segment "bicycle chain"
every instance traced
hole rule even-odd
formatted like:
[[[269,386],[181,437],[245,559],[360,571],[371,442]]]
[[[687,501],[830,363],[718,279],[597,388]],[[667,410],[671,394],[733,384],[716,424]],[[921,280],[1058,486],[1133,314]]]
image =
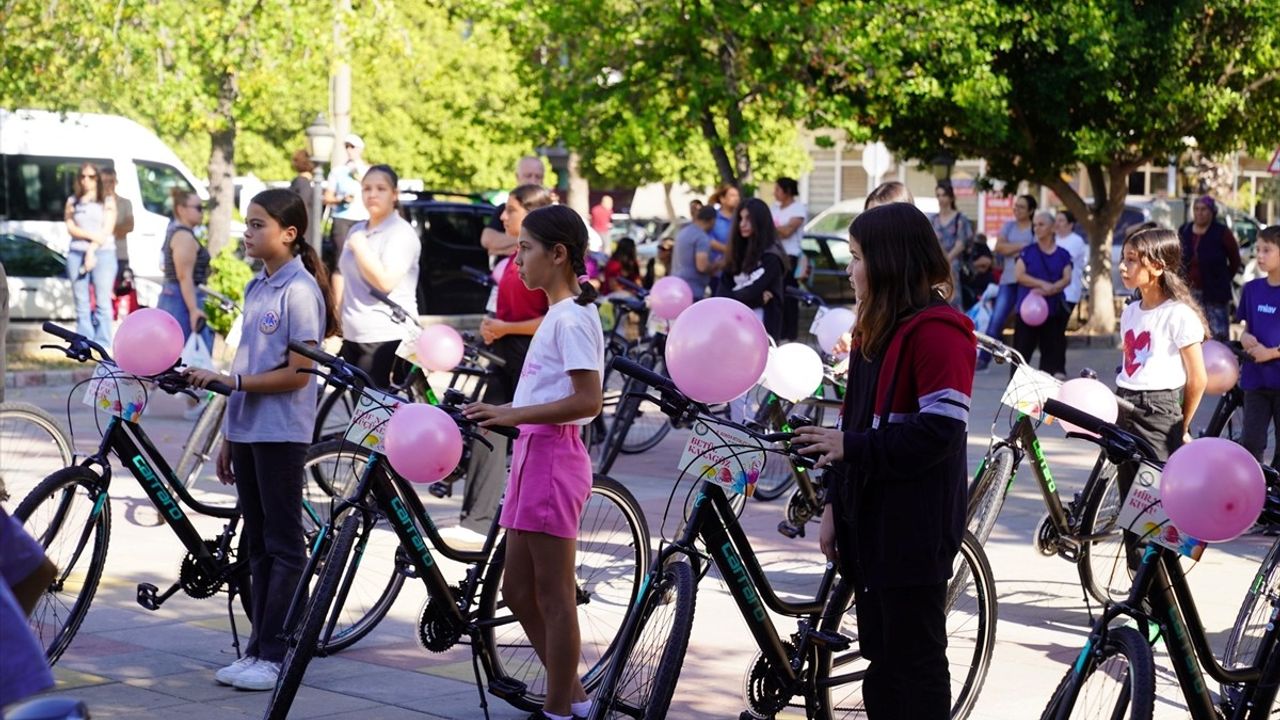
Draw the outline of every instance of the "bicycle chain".
[[[467,629],[465,625],[455,623],[438,598],[433,597],[425,601],[419,616],[417,638],[421,646],[429,652],[437,653],[445,651],[456,645]],[[451,602],[456,598],[461,596],[461,589],[456,586],[450,586]]]
[[[744,681],[744,694],[748,705],[747,712],[757,718],[771,718],[786,708],[790,699],[790,693],[782,684],[766,658],[758,651]],[[788,658],[794,657],[795,647],[791,642],[782,641]]]
[[[234,565],[226,558],[215,561],[220,563],[218,573],[211,577],[206,575],[193,554],[187,553],[182,560],[179,569],[179,585],[188,596],[197,599],[205,599],[217,593],[229,579]],[[205,540],[204,542],[211,555],[216,558],[218,554],[218,540]]]

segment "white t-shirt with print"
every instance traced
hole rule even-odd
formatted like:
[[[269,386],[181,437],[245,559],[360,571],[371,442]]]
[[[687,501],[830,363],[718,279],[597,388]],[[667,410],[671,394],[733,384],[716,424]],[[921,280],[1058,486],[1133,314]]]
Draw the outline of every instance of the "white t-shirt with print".
[[[1181,349],[1205,339],[1205,329],[1196,312],[1184,303],[1171,299],[1150,310],[1142,309],[1140,301],[1130,303],[1123,312],[1121,322],[1123,349],[1122,365],[1116,381],[1117,386],[1137,391],[1178,389],[1186,385],[1186,373],[1180,353]]]
[[[801,252],[801,239],[803,235],[803,223],[807,218],[807,207],[799,201],[794,201],[784,209],[776,202],[771,205],[771,213],[775,227],[780,227],[785,225],[795,218],[801,218],[801,225],[789,238],[781,239],[781,244],[786,254],[793,257],[798,256]]]
[[[554,402],[570,396],[574,391],[569,372],[575,370],[594,370],[603,375],[604,359],[603,331],[598,312],[594,305],[579,306],[572,297],[551,305],[530,344],[512,405],[517,408]],[[588,425],[593,418],[582,418],[569,424]]]
[[[1057,245],[1067,250],[1071,257],[1072,263],[1072,272],[1070,284],[1064,289],[1064,297],[1066,301],[1074,304],[1079,302],[1082,296],[1084,268],[1087,263],[1087,242],[1078,234],[1073,232],[1064,237],[1056,236],[1055,240]]]

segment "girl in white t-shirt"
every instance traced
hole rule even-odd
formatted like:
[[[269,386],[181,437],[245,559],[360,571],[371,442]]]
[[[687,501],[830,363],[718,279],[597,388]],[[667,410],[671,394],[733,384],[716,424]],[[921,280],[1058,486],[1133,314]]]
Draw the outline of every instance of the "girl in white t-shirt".
[[[567,206],[554,205],[529,212],[522,224],[515,261],[521,279],[529,289],[545,291],[550,307],[532,339],[513,401],[508,405],[471,404],[464,414],[484,426],[519,426],[521,433],[514,446],[511,470],[499,523],[508,531],[502,594],[547,668],[545,708],[534,716],[562,720],[586,716],[591,707],[577,673],[580,649],[575,578],[575,547],[580,515],[592,485],[592,467],[579,431],[602,410],[603,331],[593,301],[597,295],[586,274],[585,257],[589,237],[583,220]]]
[[[1117,379],[1117,395],[1130,401],[1138,412],[1121,414],[1119,424],[1152,444],[1162,460],[1190,439],[1189,425],[1202,398],[1207,381],[1201,346],[1207,335],[1207,323],[1187,284],[1178,272],[1181,265],[1181,244],[1176,233],[1150,222],[1141,226],[1125,240],[1120,268],[1121,279],[1128,290],[1137,290],[1140,299],[1129,304],[1122,314],[1123,361]],[[1121,485],[1125,490],[1132,475],[1121,468]]]

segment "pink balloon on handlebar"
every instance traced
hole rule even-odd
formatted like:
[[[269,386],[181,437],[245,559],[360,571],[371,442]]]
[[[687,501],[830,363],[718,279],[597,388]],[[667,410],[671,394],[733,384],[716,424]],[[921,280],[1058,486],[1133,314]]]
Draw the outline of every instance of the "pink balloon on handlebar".
[[[1216,340],[1208,340],[1203,343],[1202,348],[1205,368],[1208,380],[1205,392],[1209,394],[1222,394],[1232,389],[1238,383],[1240,372],[1240,367],[1238,359],[1234,352],[1224,344]]]
[[[693,303],[692,290],[686,281],[676,276],[668,276],[660,279],[655,282],[648,296],[648,301],[652,312],[655,317],[666,320],[673,320]]]
[[[1076,378],[1064,382],[1057,394],[1057,399],[1063,403],[1108,423],[1115,423],[1118,416],[1118,406],[1115,395],[1105,384],[1091,378]],[[1061,419],[1060,421],[1064,431],[1092,436],[1096,435]]]
[[[463,444],[460,430],[451,416],[435,406],[419,403],[401,405],[386,424],[384,442],[387,458],[393,469],[400,475],[411,482],[427,484],[437,482],[449,476],[456,468],[462,456]]]
[[[1223,438],[1207,437],[1194,440],[1175,451],[1169,458],[1162,472],[1160,485],[1161,499],[1165,510],[1174,526],[1183,533],[1207,542],[1223,542],[1231,540],[1248,530],[1257,520],[1266,500],[1266,482],[1261,468],[1253,456],[1236,442]]]
[[[462,360],[465,350],[465,344],[459,332],[449,325],[437,324],[423,329],[417,340],[415,348],[419,365],[431,372],[442,372],[454,369]]]
[[[750,308],[734,299],[719,297],[697,302],[681,313],[671,327],[666,343],[665,357],[670,376],[678,388],[692,399],[709,404],[725,403],[742,396],[760,380],[768,359],[769,339],[763,325]]]
[[[1048,319],[1049,311],[1047,302],[1043,296],[1035,292],[1029,292],[1020,305],[1019,314],[1024,323],[1033,327],[1042,325]]]
[[[180,357],[185,343],[183,331],[176,319],[165,311],[154,308],[142,308],[131,313],[126,317],[114,335],[112,352],[113,358],[119,367],[130,374],[147,376],[159,374],[173,367]]]

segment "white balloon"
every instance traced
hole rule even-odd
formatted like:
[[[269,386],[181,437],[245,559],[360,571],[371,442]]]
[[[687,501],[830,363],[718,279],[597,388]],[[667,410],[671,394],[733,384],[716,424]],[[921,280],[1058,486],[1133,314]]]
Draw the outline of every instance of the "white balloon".
[[[820,320],[817,326],[815,334],[818,340],[820,348],[826,353],[830,354],[843,335],[850,332],[854,324],[856,317],[853,311],[846,308],[834,308],[827,311]]]
[[[819,355],[809,346],[799,343],[787,343],[773,349],[770,353],[762,384],[775,394],[791,402],[795,402],[812,395],[823,381],[823,366]]]

